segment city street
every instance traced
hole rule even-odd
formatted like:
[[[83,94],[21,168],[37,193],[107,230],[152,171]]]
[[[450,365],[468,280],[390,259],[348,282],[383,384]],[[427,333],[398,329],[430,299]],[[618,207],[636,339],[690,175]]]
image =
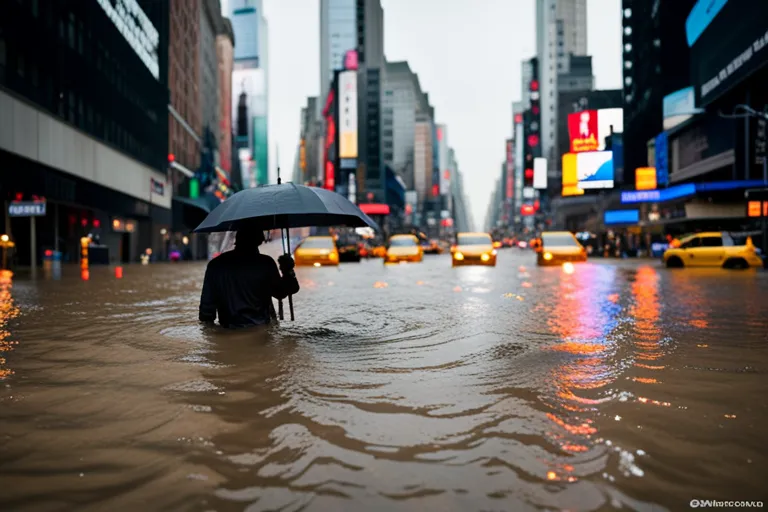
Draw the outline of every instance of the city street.
[[[302,289],[294,299],[296,319],[266,330],[228,331],[201,327],[196,316],[205,264],[128,265],[120,281],[109,268],[92,267],[90,281],[81,281],[74,269],[60,281],[3,278],[0,286],[0,508],[6,510],[443,510],[447,511],[556,509],[589,510],[625,507],[636,510],[686,510],[691,499],[764,500],[768,458],[764,445],[768,405],[765,388],[768,365],[768,273],[761,271],[667,270],[654,260],[595,260],[566,272],[562,267],[537,268],[533,252],[503,249],[496,268],[451,268],[449,255],[426,256],[422,264],[386,266],[378,259],[332,268],[297,268]]]

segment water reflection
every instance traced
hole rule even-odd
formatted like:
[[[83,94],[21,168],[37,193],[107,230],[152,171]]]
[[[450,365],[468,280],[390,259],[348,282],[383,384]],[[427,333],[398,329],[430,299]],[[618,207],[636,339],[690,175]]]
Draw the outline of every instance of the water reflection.
[[[7,355],[14,347],[18,342],[12,340],[11,332],[8,325],[10,321],[19,315],[19,309],[14,302],[11,291],[13,286],[13,273],[8,270],[0,270],[0,382],[14,373],[8,366],[7,361]]]
[[[611,333],[617,327],[617,318],[620,308],[610,297],[614,294],[616,283],[614,272],[609,267],[583,266],[572,274],[565,274],[560,281],[553,309],[547,312],[547,324],[552,333],[557,336],[559,342],[550,348],[561,355],[560,364],[552,370],[552,381],[556,395],[545,400],[551,409],[547,416],[555,426],[548,433],[549,438],[568,456],[551,469],[547,479],[572,482],[593,472],[593,461],[605,451],[596,445],[597,427],[597,406],[606,400],[606,389],[615,379],[616,368],[611,363],[611,357],[616,349]]]

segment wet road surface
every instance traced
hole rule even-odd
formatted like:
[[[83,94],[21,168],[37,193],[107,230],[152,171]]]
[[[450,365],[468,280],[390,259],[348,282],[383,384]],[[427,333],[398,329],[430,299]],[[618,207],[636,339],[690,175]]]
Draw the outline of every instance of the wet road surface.
[[[203,264],[128,267],[122,280],[95,268],[88,283],[72,278],[34,283],[2,277],[0,289],[0,510],[439,510],[443,511],[565,509],[686,510],[691,499],[766,500],[768,329],[768,273],[713,270],[665,270],[655,262],[597,262],[575,267],[574,273],[535,267],[532,252],[501,250],[497,268],[450,268],[449,255],[426,257],[423,264],[384,266],[379,259],[334,268],[298,269],[302,290],[294,299],[297,320],[272,329],[230,333],[199,326],[196,319]]]

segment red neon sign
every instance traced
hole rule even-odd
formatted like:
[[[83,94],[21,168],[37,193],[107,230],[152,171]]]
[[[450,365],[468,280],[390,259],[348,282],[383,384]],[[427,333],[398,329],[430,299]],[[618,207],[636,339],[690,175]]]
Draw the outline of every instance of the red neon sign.
[[[324,188],[330,190],[335,190],[335,169],[333,163],[329,161],[326,161],[325,172]]]
[[[530,83],[530,91],[538,91],[539,89],[539,82],[536,80],[532,80]]]
[[[517,124],[519,124],[523,122],[523,115],[518,113],[519,114],[515,114],[514,118],[514,122]]]
[[[529,168],[528,168],[526,169],[525,170],[525,178],[529,180],[534,178],[534,170]]]
[[[528,137],[528,143],[530,147],[537,147],[539,144],[539,136],[534,134],[533,134]]]
[[[439,186],[436,184],[432,186],[432,193],[433,197],[435,197],[439,196]]]
[[[525,204],[521,206],[521,215],[524,216],[530,216],[535,214],[535,210],[533,205],[527,204]]]

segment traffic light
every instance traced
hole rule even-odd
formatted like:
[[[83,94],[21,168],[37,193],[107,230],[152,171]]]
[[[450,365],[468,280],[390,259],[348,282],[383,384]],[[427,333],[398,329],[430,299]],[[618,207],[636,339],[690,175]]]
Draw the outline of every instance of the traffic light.
[[[524,187],[533,187],[534,168],[534,158],[542,156],[540,126],[541,122],[540,103],[540,87],[538,79],[538,63],[537,59],[532,59],[532,77],[529,83],[529,88],[530,108],[523,113],[525,142],[524,151]]]

